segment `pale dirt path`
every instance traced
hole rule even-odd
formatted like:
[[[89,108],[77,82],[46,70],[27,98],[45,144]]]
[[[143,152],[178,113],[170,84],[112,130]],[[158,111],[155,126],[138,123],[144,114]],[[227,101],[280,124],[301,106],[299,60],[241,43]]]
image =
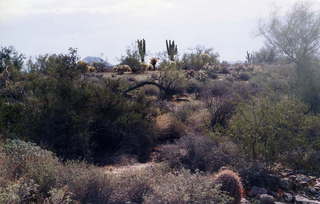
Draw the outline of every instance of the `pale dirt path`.
[[[119,167],[115,166],[106,166],[101,168],[103,168],[105,173],[108,174],[125,174],[129,172],[139,172],[143,171],[148,168],[154,167],[158,165],[160,165],[153,162],[150,162],[146,163],[137,163],[132,165],[120,166]]]

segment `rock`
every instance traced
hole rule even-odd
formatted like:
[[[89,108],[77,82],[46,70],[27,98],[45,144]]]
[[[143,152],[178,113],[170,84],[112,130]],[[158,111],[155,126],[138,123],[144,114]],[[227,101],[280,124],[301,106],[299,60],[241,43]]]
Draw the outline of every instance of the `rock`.
[[[320,194],[319,190],[314,187],[309,187],[308,190],[312,195],[319,195]]]
[[[259,199],[261,204],[274,204],[275,200],[273,196],[266,194],[261,194],[260,196],[259,194]]]
[[[290,193],[284,193],[283,196],[283,200],[287,202],[292,202],[293,200],[293,195]]]
[[[256,197],[257,195],[266,194],[267,194],[267,190],[265,188],[261,188],[259,187],[253,186],[251,190],[249,191],[248,196],[252,197]]]
[[[320,181],[317,180],[315,186],[314,184],[314,188],[317,190],[320,190]]]
[[[250,202],[244,198],[242,198],[240,203],[243,204],[250,204]]]
[[[295,203],[298,204],[320,204],[320,203],[319,201],[311,200],[302,196],[298,195],[296,195],[295,198]]]
[[[287,178],[284,178],[280,180],[280,187],[284,190],[288,190],[288,191],[293,189],[294,185],[294,184],[291,180]]]
[[[294,175],[296,176],[295,179],[300,185],[307,185],[312,179],[307,176],[302,174],[297,174],[299,175]]]

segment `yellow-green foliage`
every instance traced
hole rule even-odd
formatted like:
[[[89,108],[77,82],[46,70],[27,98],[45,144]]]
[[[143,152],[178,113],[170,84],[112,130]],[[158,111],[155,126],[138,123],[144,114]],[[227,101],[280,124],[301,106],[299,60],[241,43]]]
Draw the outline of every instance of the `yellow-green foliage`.
[[[177,93],[182,92],[186,85],[186,79],[185,75],[182,71],[178,69],[175,62],[173,62],[161,70],[160,71],[159,82],[162,86],[171,91],[172,91],[173,94]]]
[[[196,70],[205,69],[205,70],[212,66],[214,67],[215,65],[219,64],[218,57],[219,56],[218,53],[214,53],[212,49],[202,48],[203,47],[199,47],[195,49],[190,53],[185,53],[182,57],[181,61],[180,61],[182,68],[187,69],[192,69]]]
[[[257,97],[238,106],[237,113],[231,118],[229,134],[242,146],[243,151],[252,159],[262,159],[267,162],[278,161],[286,161],[290,155],[299,155],[299,160],[303,160],[307,154],[306,150],[312,150],[310,138],[310,134],[305,133],[310,131],[314,119],[310,121],[310,117],[315,117],[306,114],[307,110],[306,106],[300,102],[292,99],[284,98],[280,99],[268,97]],[[319,135],[314,135],[313,142],[317,137],[319,142]]]

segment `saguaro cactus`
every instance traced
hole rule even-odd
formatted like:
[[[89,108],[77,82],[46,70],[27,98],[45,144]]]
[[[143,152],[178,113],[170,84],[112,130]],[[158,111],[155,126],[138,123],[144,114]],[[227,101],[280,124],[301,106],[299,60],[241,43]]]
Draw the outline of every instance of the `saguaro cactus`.
[[[142,63],[144,63],[145,53],[146,55],[146,49],[145,40],[143,39],[141,40],[137,40],[138,45],[138,49],[140,57]]]
[[[166,40],[166,42],[167,52],[170,60],[173,61],[174,61],[175,54],[176,56],[178,52],[177,46],[174,41],[168,40],[170,41]]]
[[[247,64],[253,64],[253,54],[248,51],[247,50],[246,56],[246,60]]]

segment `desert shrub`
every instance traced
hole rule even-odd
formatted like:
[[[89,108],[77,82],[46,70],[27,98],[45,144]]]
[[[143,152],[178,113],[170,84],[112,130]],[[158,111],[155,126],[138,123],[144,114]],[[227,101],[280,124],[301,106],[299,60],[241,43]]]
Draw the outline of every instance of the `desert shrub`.
[[[210,116],[209,127],[213,129],[221,127],[223,128],[227,128],[227,125],[229,120],[232,116],[235,110],[236,102],[234,101],[236,100],[231,97],[215,97],[217,98],[213,98],[206,100],[206,106],[210,114]]]
[[[228,65],[223,66],[223,65],[219,68],[218,73],[223,74],[230,74],[230,70],[228,69]]]
[[[213,97],[219,97],[227,95],[230,95],[232,91],[233,85],[231,82],[225,81],[215,81],[213,82],[209,82],[207,83],[202,87],[200,95],[201,95],[201,98],[205,100],[205,99]]]
[[[278,62],[281,58],[279,51],[274,48],[275,47],[269,46],[264,46],[258,51],[253,53],[252,58],[252,63],[257,64],[272,64]]]
[[[35,201],[36,201],[39,196],[38,188],[39,186],[32,180],[27,180],[23,178],[21,178],[16,182],[11,184],[4,187],[0,185],[0,202],[3,203],[10,203],[14,204],[23,203],[31,203]]]
[[[218,79],[218,75],[216,73],[212,72],[208,72],[208,77],[211,79]]]
[[[278,67],[269,67],[265,68],[267,72],[257,72],[251,77],[250,82],[256,85],[260,89],[269,90],[269,91],[281,94],[289,94],[291,91],[290,84],[292,80],[293,74],[288,67],[284,66]],[[281,70],[282,72],[279,71]]]
[[[175,116],[172,114],[167,113],[169,114],[164,114],[159,116],[156,118],[155,129],[155,133],[157,137],[157,141],[161,143],[171,141],[171,142],[179,138],[185,134],[186,132],[186,127],[181,121],[177,120]]]
[[[81,203],[107,203],[110,201],[110,197],[112,192],[112,188],[110,184],[110,180],[108,176],[102,170],[95,167],[82,162],[68,162],[65,167],[63,172],[59,174],[61,184],[67,186],[65,191],[69,194],[70,199],[77,201]]]
[[[92,65],[94,68],[95,66],[96,71],[99,72],[104,72],[110,70],[111,70],[111,65],[107,62],[102,63],[96,62],[95,61]]]
[[[182,68],[185,69],[190,69],[199,70],[204,68],[205,66],[218,64],[219,63],[218,58],[219,57],[218,53],[214,53],[212,49],[208,49],[203,47],[198,47],[194,49],[189,53],[185,53],[179,63],[180,63]]]
[[[137,73],[145,71],[142,68],[140,61],[140,57],[138,51],[139,50],[133,49],[128,48],[126,52],[126,55],[122,56],[120,60],[120,65],[127,65],[131,68],[133,73]]]
[[[22,66],[24,62],[25,57],[24,55],[17,52],[14,48],[15,47],[9,46],[11,47],[1,47],[0,52],[0,73],[1,73],[7,68],[11,70],[13,69],[20,70],[22,69]]]
[[[203,84],[200,84],[202,83],[196,80],[192,79],[193,80],[188,80],[186,86],[186,92],[190,94],[192,93],[196,93],[196,94],[200,92],[201,88],[202,85],[203,87]]]
[[[296,74],[295,73],[294,81],[291,81],[291,84],[290,84],[293,88],[293,92],[296,97],[297,97],[306,104],[307,104],[309,109],[308,112],[319,113],[320,111],[319,99],[320,100],[319,94],[317,94],[320,90],[320,82],[319,84],[320,74],[319,70],[320,64],[320,60],[306,59],[306,60],[301,62],[297,64],[294,70]]]
[[[195,75],[195,79],[197,79],[199,81],[204,82],[208,80],[209,78],[208,74],[207,72],[203,70],[200,70],[196,72]]]
[[[250,189],[254,186],[267,189],[267,190],[276,192],[280,187],[280,178],[276,175],[262,163],[252,162],[254,163],[246,163],[246,165],[242,165],[239,169],[239,173],[241,177],[242,182],[245,188],[246,189]]]
[[[186,79],[184,74],[181,70],[177,69],[176,64],[172,63],[170,65],[161,70],[160,71],[160,75],[158,79],[160,85],[164,87],[167,91],[166,92],[169,96],[175,94],[179,93],[183,93],[185,89],[186,83]]]
[[[250,79],[250,75],[246,73],[240,73],[239,76],[239,80],[246,81],[248,81]]]
[[[194,103],[190,102],[192,103],[187,103],[179,107],[178,108],[174,113],[177,119],[185,123],[186,123],[188,119],[191,115],[193,112],[198,111],[201,107],[201,105],[199,104]]]
[[[243,196],[243,188],[241,180],[238,174],[233,171],[229,170],[224,170],[220,171],[215,175],[214,182],[219,185],[221,185],[220,188],[223,192],[226,192],[228,196],[230,196],[233,200],[233,201],[229,203],[236,204],[240,204]]]
[[[277,99],[266,97],[257,98],[240,105],[236,113],[231,120],[230,125],[231,134],[235,141],[241,145],[243,150],[253,159],[262,159],[267,162],[278,161],[288,153],[298,151],[306,145],[306,139],[303,133],[306,123],[306,115],[305,117],[306,106],[298,101],[287,99],[282,99],[278,102]]]
[[[142,89],[142,93],[148,96],[160,96],[160,91],[158,87],[154,86],[144,86]]]
[[[144,197],[147,193],[151,191],[150,184],[153,177],[157,177],[161,174],[161,170],[159,173],[159,169],[151,167],[151,169],[147,168],[148,169],[136,170],[130,170],[112,176],[111,180],[110,180],[113,191],[111,198],[111,203],[123,203],[130,202],[139,203],[143,203]]]
[[[236,105],[247,100],[256,95],[261,91],[253,84],[244,84],[239,82],[219,81],[215,81],[206,84],[202,89],[200,95],[201,99],[205,104],[206,107],[210,114],[210,121],[208,125],[209,129],[213,129],[221,127],[226,129],[228,125],[228,121],[234,113]]]
[[[210,172],[214,172],[218,170],[223,166],[231,165],[236,163],[236,155],[235,157],[236,151],[230,148],[228,149],[223,147],[223,145],[217,143],[211,138],[203,136],[188,135],[181,138],[171,145],[165,145],[159,149],[159,154],[160,160],[167,161],[172,168],[185,168],[194,171],[198,170],[203,171]]]
[[[56,185],[56,178],[55,176],[58,170],[59,171],[61,166],[53,153],[42,149],[34,144],[25,142],[18,140],[8,140],[3,148],[3,152],[6,156],[3,166],[6,172],[6,177],[13,179],[18,179],[23,177],[33,181],[38,185],[38,189],[40,193],[46,194],[50,189]]]
[[[57,155],[66,159],[79,159],[84,158],[90,161],[105,161],[108,155],[120,152],[144,156],[148,147],[152,145],[152,138],[150,116],[153,112],[150,107],[150,102],[141,95],[133,100],[123,96],[122,91],[128,87],[124,81],[88,77],[84,76],[78,66],[76,53],[72,52],[67,55],[54,55],[39,59],[36,63],[38,67],[34,72],[25,74],[25,79],[21,85],[23,91],[21,97],[15,98],[0,95],[0,130],[6,137],[19,138],[37,143],[50,150],[54,151]],[[17,81],[14,85],[19,84]]]
[[[202,174],[198,172],[194,173],[194,174],[187,170],[183,169],[180,171],[166,174],[162,176],[157,177],[151,185],[152,191],[149,192],[145,197],[144,203],[148,204],[155,203],[180,203],[184,204],[189,203],[217,203],[221,204],[230,202],[230,198],[224,194],[219,190],[218,186],[214,186],[213,179],[209,178],[211,177],[200,175]]]
[[[72,200],[72,194],[68,189],[68,187],[65,187],[61,188],[54,188],[49,192],[50,196],[47,198],[46,198],[44,202],[48,204],[53,204],[57,203],[62,204],[69,204],[74,203],[74,200]]]
[[[230,119],[234,111],[235,105],[238,101],[236,94],[232,88],[233,88],[233,84],[229,82],[222,81],[218,81],[213,83],[209,83],[202,89],[201,93],[201,97],[204,102],[206,107],[210,114],[209,128],[213,128],[214,129],[217,125],[226,128],[228,120]]]
[[[127,57],[123,59],[120,64],[123,65],[128,65],[131,69],[133,73],[140,73],[144,71],[144,70],[141,65],[139,60],[138,60],[134,58],[131,58]]]

